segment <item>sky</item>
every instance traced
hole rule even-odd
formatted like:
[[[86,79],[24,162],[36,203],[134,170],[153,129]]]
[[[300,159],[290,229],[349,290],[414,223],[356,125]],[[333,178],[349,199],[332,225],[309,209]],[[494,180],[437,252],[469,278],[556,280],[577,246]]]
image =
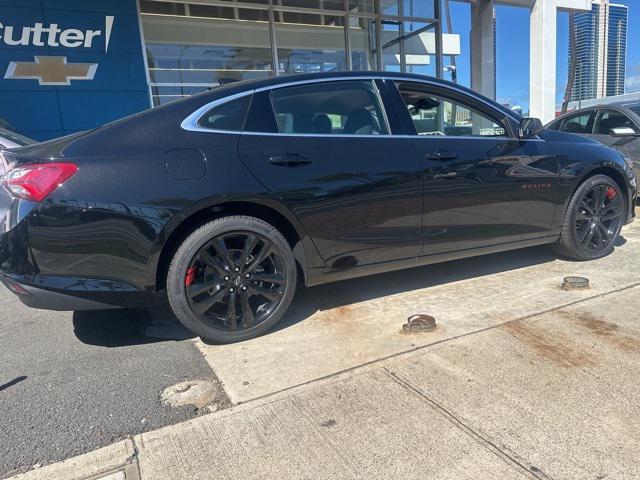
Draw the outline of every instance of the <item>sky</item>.
[[[518,8],[502,6],[496,6],[497,101],[522,106],[527,112],[529,92],[529,10],[525,8]],[[640,0],[617,0],[613,3],[623,4],[629,7],[628,23],[626,93],[640,91]],[[470,8],[469,4],[452,1],[450,4],[453,32],[461,35],[461,54],[457,58],[458,82],[470,87],[470,55],[469,48]],[[562,102],[567,79],[568,61],[568,13],[559,12],[557,22],[557,105]],[[448,64],[449,59],[445,56],[444,63]]]

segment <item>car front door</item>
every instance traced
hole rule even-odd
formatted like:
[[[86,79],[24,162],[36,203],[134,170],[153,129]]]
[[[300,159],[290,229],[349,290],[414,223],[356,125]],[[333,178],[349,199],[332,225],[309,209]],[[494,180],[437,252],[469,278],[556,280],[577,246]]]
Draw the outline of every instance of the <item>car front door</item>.
[[[593,126],[593,122],[595,115],[595,109],[590,109],[588,110],[584,110],[574,114],[568,115],[559,120],[558,130],[564,132],[587,136],[591,135]]]
[[[611,109],[599,109],[595,118],[593,126],[593,132],[590,137],[606,145],[618,150],[627,156],[633,161],[636,174],[640,173],[640,128],[633,120],[622,111]],[[635,131],[635,135],[623,136],[616,136],[611,133],[614,128],[629,128]]]
[[[390,119],[385,111],[380,84],[370,79],[347,79],[296,84],[255,93],[239,144],[240,157],[249,170],[284,204],[297,216],[313,240],[327,265],[334,268],[347,268],[379,262],[416,257],[421,251],[422,191],[422,172],[411,145],[406,139],[390,135]]]
[[[423,255],[433,254],[510,242],[530,240],[550,235],[557,202],[558,169],[555,157],[549,155],[546,142],[538,138],[520,139],[513,136],[510,125],[500,112],[488,107],[485,103],[441,86],[419,82],[387,81],[390,89],[396,88],[395,95],[404,115],[407,128],[424,173]]]

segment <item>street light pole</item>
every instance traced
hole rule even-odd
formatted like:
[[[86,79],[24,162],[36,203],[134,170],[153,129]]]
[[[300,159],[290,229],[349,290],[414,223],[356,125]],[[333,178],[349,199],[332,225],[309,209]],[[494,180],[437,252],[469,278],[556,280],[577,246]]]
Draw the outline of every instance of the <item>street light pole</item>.
[[[578,60],[577,64],[578,68],[579,75],[578,78],[578,109],[581,109],[582,101],[582,78],[583,64],[582,60]]]

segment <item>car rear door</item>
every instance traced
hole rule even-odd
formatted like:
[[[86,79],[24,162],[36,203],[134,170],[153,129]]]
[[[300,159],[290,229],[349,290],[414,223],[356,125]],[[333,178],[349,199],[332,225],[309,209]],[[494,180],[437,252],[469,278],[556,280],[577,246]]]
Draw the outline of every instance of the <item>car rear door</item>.
[[[394,89],[397,100],[404,112],[408,131],[424,173],[425,184],[423,225],[424,255],[460,250],[503,243],[528,240],[549,235],[557,204],[558,167],[555,157],[549,154],[547,143],[538,138],[520,139],[513,136],[510,125],[501,113],[490,108],[484,103],[445,87],[434,84],[418,82],[388,81],[389,88]]]
[[[240,157],[249,170],[285,205],[297,216],[313,240],[327,265],[336,268],[345,268],[372,263],[416,257],[421,250],[422,190],[422,172],[410,143],[405,139],[391,135],[389,117],[384,109],[380,85],[370,78],[325,80],[293,84],[254,93],[250,109],[239,144]]]

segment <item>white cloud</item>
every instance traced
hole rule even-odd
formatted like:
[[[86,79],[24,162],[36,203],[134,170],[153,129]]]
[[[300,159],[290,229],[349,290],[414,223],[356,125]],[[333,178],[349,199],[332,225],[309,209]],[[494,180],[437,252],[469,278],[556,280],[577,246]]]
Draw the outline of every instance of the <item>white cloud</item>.
[[[628,93],[630,93],[640,91],[640,75],[634,75],[636,76],[631,76],[626,78],[625,83],[625,88]]]
[[[628,93],[640,91],[640,64],[636,64],[628,68],[628,72],[632,74],[625,79],[625,89]]]

